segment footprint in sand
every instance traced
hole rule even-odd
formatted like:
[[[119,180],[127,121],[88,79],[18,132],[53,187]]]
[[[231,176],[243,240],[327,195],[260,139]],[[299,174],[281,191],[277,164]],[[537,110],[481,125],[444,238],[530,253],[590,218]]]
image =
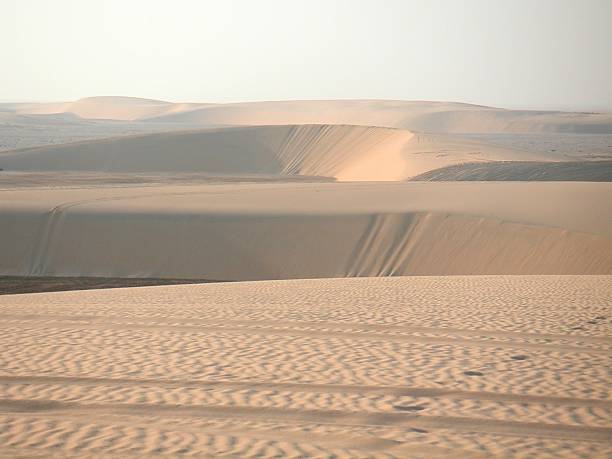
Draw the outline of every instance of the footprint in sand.
[[[483,373],[479,371],[475,371],[469,370],[470,371],[465,371],[464,374],[468,376],[481,376],[485,375]]]
[[[407,411],[421,411],[425,409],[426,408],[425,406],[413,405],[394,405],[394,408],[398,410]]]
[[[515,355],[511,356],[511,359],[519,361],[527,360],[525,359],[529,358],[525,355]]]

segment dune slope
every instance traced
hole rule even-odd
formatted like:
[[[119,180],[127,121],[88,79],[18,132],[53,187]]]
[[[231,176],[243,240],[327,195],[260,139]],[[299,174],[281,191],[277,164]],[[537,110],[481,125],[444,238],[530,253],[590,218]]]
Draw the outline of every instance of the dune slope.
[[[0,251],[0,272],[6,275],[136,277],[238,280],[425,274],[603,274],[612,273],[612,210],[609,205],[612,183],[439,183],[411,182],[407,183],[280,183],[99,187],[64,189],[26,188],[0,191]]]
[[[407,101],[347,100],[343,101],[295,101],[224,104],[214,105],[152,117],[151,120],[160,121],[232,124],[236,125],[325,123],[332,124],[358,124],[402,128],[417,131],[441,133],[535,133],[539,132],[612,133],[612,114],[511,110],[449,102]]]
[[[581,181],[608,182],[612,181],[612,160],[604,161],[552,162],[532,162],[514,161],[467,163],[448,166],[426,172],[413,177],[412,180],[421,181]]]
[[[612,452],[612,398],[609,366],[612,299],[611,276],[471,276],[451,277],[305,280],[140,288],[2,296],[0,300],[0,452],[3,457],[219,457],[329,457],[408,458],[437,457],[608,457]]]
[[[556,155],[549,153],[534,153],[441,135],[417,134],[405,130],[359,126],[321,125],[293,125],[228,128],[197,131],[148,134],[17,150],[0,154],[0,167],[7,171],[35,170],[39,171],[64,170],[123,172],[200,172],[231,175],[258,174],[299,175],[332,177],[344,181],[389,181],[402,180],[433,169],[463,162],[503,160],[559,160]]]

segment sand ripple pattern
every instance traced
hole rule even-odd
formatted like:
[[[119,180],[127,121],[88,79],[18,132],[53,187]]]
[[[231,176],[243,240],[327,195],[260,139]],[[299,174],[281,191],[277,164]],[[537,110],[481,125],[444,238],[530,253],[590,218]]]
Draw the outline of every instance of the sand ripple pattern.
[[[612,385],[611,362],[612,276],[469,276],[463,277],[372,278],[251,282],[0,296],[0,457],[391,457],[606,457],[612,454]]]

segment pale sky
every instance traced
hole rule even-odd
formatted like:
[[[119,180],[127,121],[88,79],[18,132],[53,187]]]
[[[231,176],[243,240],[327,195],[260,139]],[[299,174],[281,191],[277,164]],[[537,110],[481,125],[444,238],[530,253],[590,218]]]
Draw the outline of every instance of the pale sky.
[[[72,100],[93,95],[123,95],[175,101],[212,102],[300,99],[360,99],[449,100],[512,108],[612,111],[612,0],[140,0],[0,0],[0,101]]]

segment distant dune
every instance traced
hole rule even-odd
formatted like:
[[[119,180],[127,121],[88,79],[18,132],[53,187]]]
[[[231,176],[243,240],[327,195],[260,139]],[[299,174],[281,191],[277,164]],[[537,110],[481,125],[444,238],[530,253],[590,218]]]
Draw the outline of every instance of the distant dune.
[[[256,174],[300,175],[330,177],[345,181],[386,181],[403,180],[430,170],[454,164],[477,161],[522,160],[540,161],[547,160],[558,160],[558,156],[548,153],[533,153],[471,140],[431,134],[415,134],[407,130],[359,126],[329,125],[298,125],[294,126],[263,126],[214,129],[202,131],[160,133],[115,138],[18,150],[0,154],[0,167],[7,171],[34,170],[38,171],[65,170],[122,172],[198,172],[233,175]]]
[[[411,178],[416,181],[579,181],[612,182],[612,160],[606,161],[552,162],[532,162],[512,161],[471,163],[452,165],[429,171]]]
[[[19,114],[27,114],[44,115],[64,113],[74,114],[82,118],[91,119],[135,120],[139,118],[155,116],[169,113],[175,104],[167,102],[146,99],[127,97],[90,97],[73,102],[13,104],[13,111]]]
[[[612,133],[612,114],[582,113],[523,110],[510,110],[452,102],[357,100],[259,102],[219,104],[173,103],[144,99],[120,97],[92,97],[73,102],[50,104],[5,104],[4,109],[19,114],[47,114],[70,113],[89,119],[141,120],[205,125],[341,124],[404,128],[413,131],[455,133],[518,132],[528,133],[541,132]]]

